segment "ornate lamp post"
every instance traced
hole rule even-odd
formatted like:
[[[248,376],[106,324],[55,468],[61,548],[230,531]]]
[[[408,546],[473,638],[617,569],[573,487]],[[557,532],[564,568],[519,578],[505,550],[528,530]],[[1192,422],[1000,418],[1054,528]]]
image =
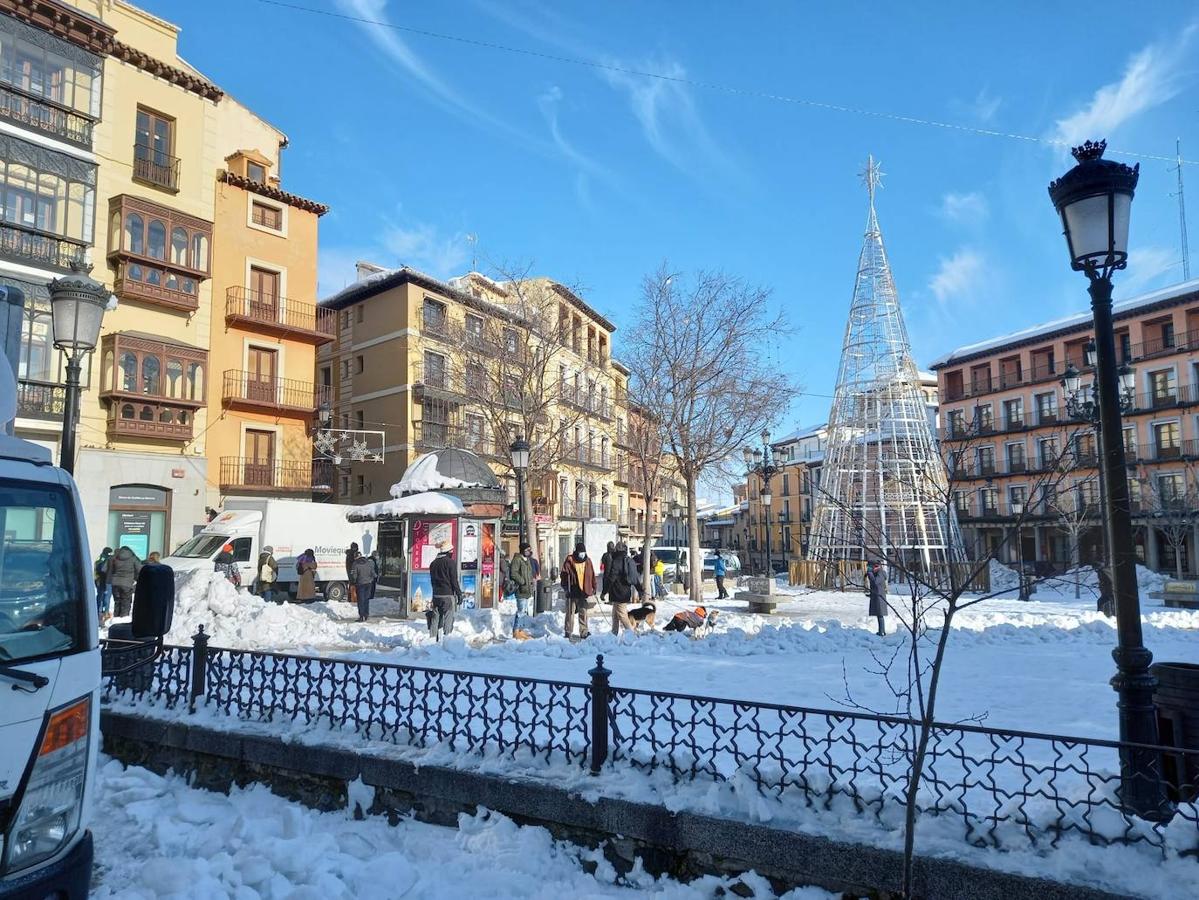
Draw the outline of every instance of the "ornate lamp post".
[[[510,446],[511,461],[517,480],[518,531],[519,535],[517,552],[520,553],[520,544],[526,542],[525,526],[524,477],[529,465],[530,453],[530,444],[522,437],[518,437]],[[518,611],[514,616],[513,629],[514,635],[517,629],[519,616],[519,602]]]
[[[1093,381],[1088,392],[1082,389],[1080,372],[1069,362],[1060,383],[1064,392],[1067,412],[1072,420],[1091,424],[1095,431],[1096,446],[1099,459],[1103,457],[1103,436],[1100,426],[1099,407],[1097,395],[1097,381]],[[1131,411],[1135,404],[1135,369],[1125,362],[1118,370],[1120,392],[1119,401],[1122,416]],[[1110,617],[1116,613],[1109,572],[1101,570],[1099,582],[1100,591],[1099,610]],[[1102,476],[1098,479],[1099,487],[1100,522],[1105,548],[1107,539],[1107,519],[1101,512],[1106,509],[1104,480]],[[1089,368],[1094,369],[1097,357],[1096,345],[1093,339],[1084,347],[1084,364]]]
[[[675,551],[674,576],[673,584],[685,587],[682,574],[681,557],[681,524],[684,508],[677,500],[672,500],[670,506],[670,514],[673,524]]]
[[[764,429],[761,433],[762,449],[744,448],[743,458],[747,468],[747,475],[754,475],[762,480],[761,496],[764,512],[765,533],[766,577],[773,577],[770,524],[770,508],[772,500],[771,479],[782,470],[776,463],[769,442],[770,431]]]
[[[49,284],[54,346],[67,357],[64,411],[59,465],[70,474],[74,471],[76,440],[76,425],[79,411],[80,375],[84,356],[94,350],[98,342],[103,315],[109,303],[110,293],[106,287],[89,276],[91,266],[79,261],[72,261],[72,274],[56,279]]]
[[[1047,188],[1062,222],[1073,269],[1087,275],[1092,303],[1096,362],[1094,395],[1100,422],[1101,471],[1106,491],[1103,512],[1107,524],[1106,541],[1107,558],[1115,599],[1118,645],[1112,653],[1118,670],[1111,683],[1119,696],[1120,740],[1145,746],[1159,743],[1153,695],[1157,680],[1148,672],[1152,656],[1143,644],[1125,455],[1123,446],[1120,389],[1112,316],[1112,273],[1127,266],[1127,242],[1131,205],[1140,169],[1101,158],[1107,142],[1087,142],[1072,151],[1078,164]],[[1150,820],[1163,819],[1170,815],[1160,775],[1160,757],[1155,751],[1133,748],[1121,750],[1121,800],[1128,811]]]

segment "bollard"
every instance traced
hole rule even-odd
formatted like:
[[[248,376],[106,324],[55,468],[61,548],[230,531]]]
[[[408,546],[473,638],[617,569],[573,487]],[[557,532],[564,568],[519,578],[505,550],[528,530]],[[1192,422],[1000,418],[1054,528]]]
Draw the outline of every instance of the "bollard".
[[[591,726],[591,754],[590,773],[598,776],[608,755],[609,743],[609,677],[612,672],[604,667],[602,653],[596,656],[596,667],[589,671],[591,678],[590,702],[592,715]]]
[[[204,626],[200,625],[197,633],[192,637],[193,645],[191,679],[189,702],[189,712],[195,712],[195,698],[205,695],[206,671],[209,637],[204,630]]]

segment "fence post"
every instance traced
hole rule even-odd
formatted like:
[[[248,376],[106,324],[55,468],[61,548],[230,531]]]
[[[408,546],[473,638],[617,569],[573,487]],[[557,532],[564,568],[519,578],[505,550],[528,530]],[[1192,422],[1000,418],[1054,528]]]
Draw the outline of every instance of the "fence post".
[[[598,654],[596,658],[596,666],[589,671],[591,678],[590,700],[591,704],[591,754],[590,771],[592,775],[598,775],[609,753],[609,677],[612,672],[603,666],[603,654]]]
[[[204,632],[204,625],[199,625],[197,633],[192,638],[193,642],[192,665],[189,704],[189,712],[194,712],[196,698],[205,695],[206,672],[209,636]]]

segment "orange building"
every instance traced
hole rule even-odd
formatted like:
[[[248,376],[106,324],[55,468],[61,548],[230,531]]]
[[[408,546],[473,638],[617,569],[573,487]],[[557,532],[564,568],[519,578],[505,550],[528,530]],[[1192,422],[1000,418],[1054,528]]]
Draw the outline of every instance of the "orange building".
[[[329,403],[328,388],[315,386],[316,346],[333,339],[333,314],[316,306],[318,221],[328,207],[282,190],[276,164],[287,137],[257,119],[262,146],[244,147],[229,155],[217,177],[214,206],[213,307],[210,364],[213,377],[207,445],[210,473],[216,475],[222,500],[230,495],[312,496],[330,491],[328,473],[314,472],[311,433],[318,408]],[[235,131],[243,140],[253,131],[244,120],[255,117],[242,107],[229,106],[229,114],[238,118]]]

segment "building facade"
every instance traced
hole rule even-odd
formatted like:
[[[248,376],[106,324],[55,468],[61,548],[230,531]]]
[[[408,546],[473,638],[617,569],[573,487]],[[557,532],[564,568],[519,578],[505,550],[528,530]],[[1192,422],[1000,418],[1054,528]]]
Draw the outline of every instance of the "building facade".
[[[229,435],[234,410],[226,403],[224,371],[248,368],[229,357],[238,338],[226,331],[228,288],[248,284],[243,273],[249,255],[260,253],[278,267],[295,265],[293,253],[251,245],[261,233],[252,228],[253,205],[227,177],[230,166],[247,166],[252,156],[269,186],[283,137],[178,58],[178,28],[121,0],[0,0],[0,91],[10,91],[0,113],[0,152],[8,181],[1,272],[29,296],[20,370],[19,433],[57,449],[62,426],[63,362],[53,347],[47,284],[77,259],[91,262],[93,277],[109,286],[119,303],[105,315],[99,346],[84,364],[75,467],[92,547],[127,545],[140,554],[169,551],[194,533],[223,497],[219,459],[245,454]],[[288,238],[293,221],[300,253],[315,256],[315,232],[287,207]],[[298,264],[295,279],[315,302],[315,276]],[[293,364],[311,380],[312,344],[306,339],[308,358],[296,352]],[[235,412],[252,418],[269,405],[267,392],[249,388],[264,403]],[[286,422],[296,411],[276,409],[267,418]]]
[[[764,486],[763,479],[756,475],[748,475],[742,494],[744,498],[744,543],[733,547],[741,554],[743,564],[750,572],[765,572],[767,560],[767,535],[769,531],[770,562],[775,569],[782,569],[790,560],[806,558],[812,514],[816,500],[820,469],[827,443],[827,427],[822,424],[794,432],[770,444],[774,461],[780,471],[770,481],[771,502],[768,515],[762,496]],[[738,530],[733,528],[734,539],[738,540]]]
[[[417,455],[445,447],[469,449],[488,461],[516,501],[509,445],[519,434],[520,385],[498,386],[489,397],[478,389],[501,365],[489,361],[517,352],[520,340],[550,341],[553,345],[540,353],[544,428],[562,442],[549,470],[532,475],[532,513],[538,526],[540,558],[555,561],[565,556],[587,523],[619,523],[629,511],[626,456],[618,444],[628,416],[624,407],[627,374],[611,360],[613,325],[565,287],[547,279],[529,279],[516,288],[473,273],[444,282],[409,268],[390,270],[359,263],[358,281],[321,302],[336,317],[334,341],[318,350],[318,383],[331,385],[334,428],[383,432],[384,462],[348,462],[338,470],[333,497],[338,502],[359,504],[387,498],[391,487]],[[528,293],[538,296],[538,312],[554,319],[550,327],[529,332],[518,295]],[[503,531],[510,550],[518,540],[515,518],[508,518]],[[511,404],[512,414],[499,424],[495,412]]]
[[[1093,425],[1070,420],[1061,380],[1068,364],[1080,371],[1084,397],[1089,397],[1094,372],[1086,366],[1086,347],[1092,336],[1090,313],[956,349],[935,362],[942,404],[942,445],[950,469],[953,498],[969,551],[976,557],[996,550],[1006,562],[1057,571],[1069,566],[1076,551],[1084,564],[1100,556],[1097,450]],[[1199,502],[1195,467],[1199,457],[1199,281],[1192,281],[1117,303],[1114,310],[1118,360],[1133,366],[1136,386],[1123,431],[1139,559],[1152,568],[1195,574]],[[1012,531],[1017,516],[1024,518],[1018,535]],[[1061,477],[1045,478],[1049,471],[1059,472]]]

